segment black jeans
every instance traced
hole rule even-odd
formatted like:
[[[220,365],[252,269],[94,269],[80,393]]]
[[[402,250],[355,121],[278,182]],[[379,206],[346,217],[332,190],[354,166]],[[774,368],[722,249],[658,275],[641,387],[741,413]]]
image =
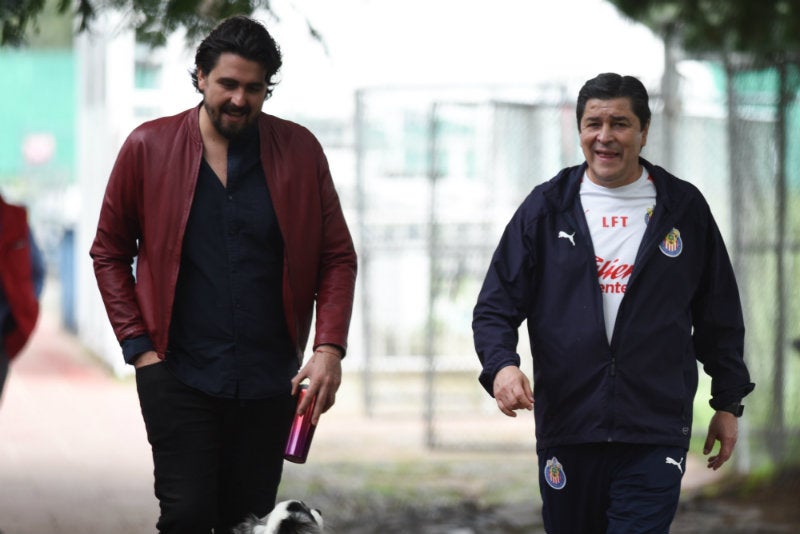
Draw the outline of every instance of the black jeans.
[[[271,511],[274,506],[283,467],[283,454],[295,406],[295,400],[289,395],[263,400],[240,400],[216,398],[185,385],[174,377],[161,362],[137,369],[136,378],[140,404],[154,460],[155,492],[160,504],[160,517],[156,526],[160,533],[202,534],[227,532],[250,514],[262,517]]]

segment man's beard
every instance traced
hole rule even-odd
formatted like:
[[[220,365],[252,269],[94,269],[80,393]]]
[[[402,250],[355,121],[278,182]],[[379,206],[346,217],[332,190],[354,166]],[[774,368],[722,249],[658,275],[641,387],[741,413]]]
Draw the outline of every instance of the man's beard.
[[[204,99],[203,104],[210,119],[212,124],[221,135],[230,141],[235,141],[248,136],[255,129],[256,117],[250,117],[251,110],[249,106],[239,108],[229,103],[224,104],[218,108],[212,108]],[[246,117],[246,121],[237,124],[226,126],[222,119],[223,113],[241,113]]]

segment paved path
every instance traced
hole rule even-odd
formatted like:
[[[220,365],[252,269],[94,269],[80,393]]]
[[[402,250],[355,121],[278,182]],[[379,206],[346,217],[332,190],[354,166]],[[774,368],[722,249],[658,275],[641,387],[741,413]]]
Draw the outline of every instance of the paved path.
[[[6,534],[144,533],[153,531],[157,511],[152,494],[152,467],[133,382],[117,380],[96,364],[75,339],[59,329],[54,317],[44,315],[30,344],[13,364],[0,407],[0,529]]]

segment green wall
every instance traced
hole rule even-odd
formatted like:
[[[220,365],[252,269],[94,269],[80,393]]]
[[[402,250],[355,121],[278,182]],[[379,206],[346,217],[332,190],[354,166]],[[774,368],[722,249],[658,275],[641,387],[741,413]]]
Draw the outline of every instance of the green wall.
[[[71,50],[0,49],[0,182],[10,182],[33,175],[58,177],[59,181],[72,181],[74,177],[75,147],[75,105],[76,99],[75,76],[75,56]],[[32,133],[50,133],[55,139],[55,153],[50,161],[34,168],[24,160],[22,149],[23,140]]]

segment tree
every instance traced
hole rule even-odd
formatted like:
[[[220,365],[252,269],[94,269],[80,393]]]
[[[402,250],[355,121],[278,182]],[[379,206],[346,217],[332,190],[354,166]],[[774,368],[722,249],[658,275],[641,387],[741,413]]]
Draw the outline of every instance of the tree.
[[[728,124],[734,240],[734,261],[738,261],[744,239],[744,230],[740,215],[743,202],[741,191],[742,177],[733,158],[745,150],[734,126],[737,115],[735,80],[739,72],[771,70],[777,73],[778,81],[776,92],[775,139],[777,162],[775,173],[775,237],[773,246],[776,269],[775,303],[776,309],[772,390],[772,408],[770,425],[773,435],[768,443],[772,459],[779,463],[785,460],[787,433],[785,427],[785,353],[787,345],[787,296],[790,292],[786,286],[787,214],[787,129],[790,104],[800,87],[800,3],[796,0],[615,0],[609,0],[625,15],[647,25],[668,43],[677,42],[686,52],[699,58],[718,60],[724,65],[727,77],[726,90],[728,98]]]
[[[8,36],[1,44],[24,44],[33,48],[66,49],[72,47],[73,37],[72,22],[67,15],[60,11],[63,0],[40,0],[36,6],[37,13],[35,20],[27,19],[25,28],[18,27],[22,17],[26,17],[23,2],[11,0],[0,0],[0,36]]]
[[[187,40],[193,41],[209,32],[220,20],[236,14],[251,15],[256,9],[261,9],[275,16],[270,0],[76,0],[62,0],[57,0],[57,10],[63,14],[71,12],[74,18],[76,30],[80,32],[89,30],[95,17],[103,10],[116,10],[127,14],[129,26],[136,30],[137,41],[155,46],[164,45],[167,36],[177,29],[185,28]],[[0,21],[2,25],[0,32],[0,46],[24,44],[26,32],[37,29],[37,21],[45,8],[46,0],[0,0]],[[319,34],[307,20],[310,36],[320,40]]]
[[[610,0],[624,15],[646,24],[660,35],[672,28],[679,33],[682,46],[688,52],[717,55],[735,53],[743,53],[770,65],[782,57],[800,59],[800,4],[795,0],[741,0],[734,2],[727,0]]]

